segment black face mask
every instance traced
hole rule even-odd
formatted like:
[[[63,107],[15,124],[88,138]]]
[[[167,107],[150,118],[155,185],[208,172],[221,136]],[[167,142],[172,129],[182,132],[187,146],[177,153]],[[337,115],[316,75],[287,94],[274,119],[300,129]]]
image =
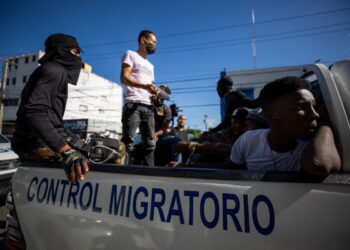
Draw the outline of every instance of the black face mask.
[[[152,54],[156,52],[156,45],[152,44],[153,43],[146,42],[146,50],[148,54]]]
[[[81,58],[81,57],[73,55],[70,52],[70,48],[62,47],[58,47],[53,50],[47,53],[49,55],[39,60],[39,63],[42,64],[49,61],[53,61],[63,65],[66,70],[68,79],[68,83],[75,85],[77,84],[79,77],[83,64]]]

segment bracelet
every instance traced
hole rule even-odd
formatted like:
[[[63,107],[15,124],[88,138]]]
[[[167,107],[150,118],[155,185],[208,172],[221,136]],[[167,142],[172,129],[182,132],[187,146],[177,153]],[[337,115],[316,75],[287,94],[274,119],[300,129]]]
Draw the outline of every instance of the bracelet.
[[[68,156],[76,152],[76,150],[75,150],[71,148],[72,149],[67,150],[60,154],[63,156]]]
[[[188,150],[192,153],[195,151],[197,144],[196,142],[190,142],[189,147],[188,145]]]

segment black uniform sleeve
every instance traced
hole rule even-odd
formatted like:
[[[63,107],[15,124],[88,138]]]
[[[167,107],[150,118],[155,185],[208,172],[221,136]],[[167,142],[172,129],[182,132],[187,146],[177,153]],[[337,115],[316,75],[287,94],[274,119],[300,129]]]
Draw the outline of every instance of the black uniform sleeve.
[[[46,145],[57,152],[61,147],[65,145],[63,137],[57,130],[52,123],[49,118],[49,112],[52,111],[52,107],[53,99],[57,93],[58,89],[61,84],[65,84],[66,74],[63,68],[55,67],[46,67],[43,65],[39,74],[40,74],[36,83],[31,92],[26,105],[26,119],[29,124],[37,135],[43,140]]]
[[[243,92],[239,91],[234,91],[235,93],[232,98],[232,99],[234,110],[232,110],[232,112],[236,109],[240,107],[244,107],[252,109],[257,108],[260,106],[259,99],[250,100]],[[231,114],[232,116],[232,113]]]

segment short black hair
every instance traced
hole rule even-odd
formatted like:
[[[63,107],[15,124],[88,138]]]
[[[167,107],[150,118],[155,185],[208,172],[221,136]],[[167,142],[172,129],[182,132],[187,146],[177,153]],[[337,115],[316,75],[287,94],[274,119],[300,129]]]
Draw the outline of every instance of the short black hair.
[[[148,38],[150,34],[157,35],[153,32],[148,30],[143,30],[139,33],[138,38],[138,43],[140,43],[142,37]]]
[[[311,90],[311,86],[308,81],[300,77],[288,76],[289,77],[284,77],[273,81],[268,83],[264,87],[261,91],[259,96],[259,100],[263,109],[266,109],[266,106],[270,104],[276,99],[282,96],[290,94],[295,92],[301,89],[306,89],[310,91]]]
[[[238,108],[238,110],[237,108],[232,116],[232,118],[236,120],[245,121],[247,116],[249,113],[249,111],[245,108]]]
[[[224,96],[225,92],[232,90],[233,84],[233,80],[229,77],[223,77],[219,79],[217,83],[217,92],[221,99]]]

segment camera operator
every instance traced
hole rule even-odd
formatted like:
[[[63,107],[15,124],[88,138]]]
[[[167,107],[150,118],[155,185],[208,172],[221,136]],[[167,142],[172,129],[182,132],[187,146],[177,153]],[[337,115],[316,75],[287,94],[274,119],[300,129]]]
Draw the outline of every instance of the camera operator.
[[[154,108],[155,130],[156,149],[155,150],[155,165],[158,166],[164,165],[171,159],[171,155],[172,149],[171,144],[168,143],[168,135],[167,131],[169,130],[169,125],[171,121],[172,117],[172,112],[169,106],[164,103],[164,99],[160,96],[153,96],[152,101]],[[168,86],[163,84],[159,86],[159,89],[163,91],[170,96],[171,91]]]
[[[169,127],[170,122],[172,118],[172,113],[170,108],[164,103],[164,99],[160,96],[153,96],[152,98],[152,102],[154,106],[155,129],[155,137],[156,141],[164,135],[165,135]],[[170,89],[166,84],[165,86],[164,84],[159,86],[159,89],[165,91],[169,96],[171,93]]]
[[[90,170],[84,157],[77,151],[67,144],[64,136],[63,117],[66,105],[68,94],[68,83],[76,85],[79,77],[80,71],[82,67],[82,61],[80,55],[81,50],[75,37],[64,34],[52,34],[45,40],[45,55],[38,61],[41,65],[31,75],[21,95],[21,102],[18,110],[14,136],[12,142],[12,147],[19,156],[20,160],[58,162],[63,163],[66,174],[69,181],[73,182],[84,179],[84,174]]]

